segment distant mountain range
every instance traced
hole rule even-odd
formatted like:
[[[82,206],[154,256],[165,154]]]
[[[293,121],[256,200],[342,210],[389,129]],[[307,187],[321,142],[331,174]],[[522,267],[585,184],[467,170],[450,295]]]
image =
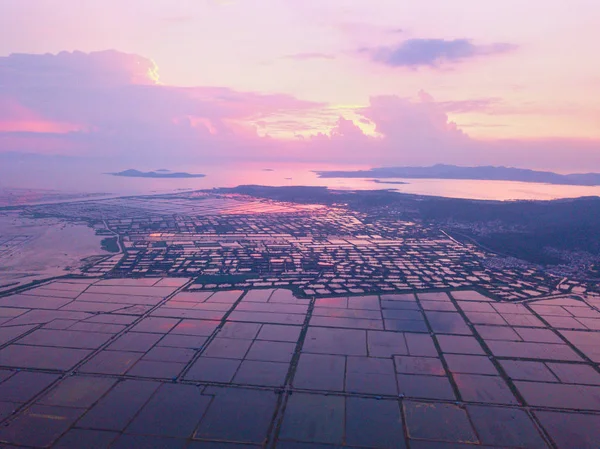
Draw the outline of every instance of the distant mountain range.
[[[438,164],[427,167],[387,167],[373,168],[369,170],[345,171],[314,171],[322,178],[369,178],[382,179],[393,178],[416,179],[452,179],[475,180],[516,181],[534,183],[543,183],[561,185],[594,186],[600,185],[600,173],[562,174],[550,172],[499,166],[464,167],[460,166]]]
[[[182,172],[171,172],[165,169],[161,169],[156,171],[146,172],[139,171],[134,169],[130,169],[115,173],[109,173],[110,175],[117,176],[126,177],[149,178],[201,178],[207,176],[203,174],[193,174]]]

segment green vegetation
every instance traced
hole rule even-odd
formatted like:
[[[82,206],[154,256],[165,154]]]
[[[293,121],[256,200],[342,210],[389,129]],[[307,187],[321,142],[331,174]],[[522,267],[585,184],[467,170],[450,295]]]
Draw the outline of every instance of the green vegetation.
[[[554,249],[564,252],[583,251],[593,256],[600,256],[600,198],[582,198],[580,199],[553,201],[493,202],[435,199],[423,202],[420,206],[420,211],[424,219],[435,221],[443,221],[455,227],[459,223],[462,227],[472,225],[471,231],[460,230],[482,245],[496,252],[512,256],[534,263],[545,265],[554,265],[569,262],[549,249]],[[485,229],[485,232],[475,232],[475,227]]]

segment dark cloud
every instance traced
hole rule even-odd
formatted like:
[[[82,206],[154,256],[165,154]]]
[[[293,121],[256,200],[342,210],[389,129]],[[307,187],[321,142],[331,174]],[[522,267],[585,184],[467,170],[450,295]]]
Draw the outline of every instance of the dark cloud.
[[[515,50],[518,46],[507,43],[496,43],[489,45],[478,45],[467,39],[446,40],[442,39],[410,39],[402,42],[397,45],[364,49],[360,51],[368,54],[372,60],[393,67],[418,67],[422,66],[437,67],[445,64],[458,62],[477,57],[506,53]]]

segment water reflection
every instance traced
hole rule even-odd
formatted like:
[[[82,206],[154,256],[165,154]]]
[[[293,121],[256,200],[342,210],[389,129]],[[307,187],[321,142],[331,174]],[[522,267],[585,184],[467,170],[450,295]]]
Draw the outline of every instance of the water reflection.
[[[160,179],[115,177],[104,173],[116,170],[112,167],[71,167],[65,166],[49,168],[45,166],[12,167],[5,170],[0,167],[1,187],[40,189],[51,189],[71,193],[94,192],[108,192],[115,195],[161,193],[193,189],[209,189],[217,187],[231,187],[250,184],[276,186],[326,186],[333,189],[393,189],[404,193],[487,200],[546,200],[587,196],[600,196],[600,187],[569,186],[503,181],[412,179],[391,179],[375,182],[369,178],[319,178],[313,171],[340,169],[340,166],[316,164],[283,164],[248,163],[233,165],[173,166],[170,170],[206,174],[206,178],[180,179]],[[362,166],[344,166],[343,170],[351,170],[369,168]],[[153,167],[135,167],[141,170],[153,170]]]

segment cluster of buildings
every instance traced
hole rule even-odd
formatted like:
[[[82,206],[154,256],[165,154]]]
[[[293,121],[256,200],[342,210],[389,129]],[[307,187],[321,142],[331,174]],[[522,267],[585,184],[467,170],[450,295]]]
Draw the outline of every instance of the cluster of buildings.
[[[195,192],[166,197],[136,197],[35,207],[35,214],[58,216],[68,219],[85,219],[118,235],[124,252],[90,266],[86,271],[90,274],[109,274],[122,277],[161,276],[195,277],[195,289],[274,287],[290,287],[302,296],[320,296],[439,289],[479,288],[501,299],[516,300],[569,292],[582,286],[517,260],[511,260],[489,253],[473,244],[456,241],[435,226],[413,221],[404,221],[396,215],[388,212],[366,213],[339,207],[311,206],[280,202],[235,195],[221,195]]]
[[[94,275],[108,274],[121,277],[168,276],[195,277],[195,289],[273,287],[290,287],[302,296],[321,296],[439,289],[479,288],[500,299],[517,300],[568,292],[585,287],[518,260],[512,260],[492,254],[471,243],[458,242],[434,225],[404,220],[392,211],[362,212],[343,207],[313,206],[267,200],[232,194],[225,195],[202,192],[191,192],[168,196],[134,197],[39,206],[29,209],[36,215],[85,220],[119,236],[124,253],[103,259],[87,268],[87,273]]]

